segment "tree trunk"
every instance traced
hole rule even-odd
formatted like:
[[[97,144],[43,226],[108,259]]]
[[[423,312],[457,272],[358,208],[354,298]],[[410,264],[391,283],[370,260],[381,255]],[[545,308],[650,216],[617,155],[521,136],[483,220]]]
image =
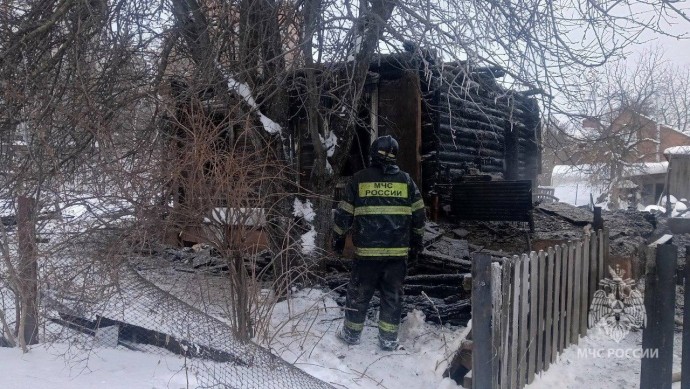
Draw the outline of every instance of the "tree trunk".
[[[21,196],[18,200],[18,235],[19,267],[18,271],[19,279],[20,318],[17,330],[19,341],[23,349],[27,345],[38,344],[38,308],[37,304],[38,288],[38,276],[35,234],[35,209],[36,203],[35,199]]]

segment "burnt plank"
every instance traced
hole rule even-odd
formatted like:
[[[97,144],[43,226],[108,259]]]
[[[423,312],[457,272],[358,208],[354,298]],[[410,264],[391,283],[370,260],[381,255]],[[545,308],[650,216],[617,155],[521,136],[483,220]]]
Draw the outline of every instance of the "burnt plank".
[[[547,214],[557,216],[565,220],[574,225],[583,226],[583,227],[592,222],[593,215],[590,211],[564,203],[542,203],[536,208]]]

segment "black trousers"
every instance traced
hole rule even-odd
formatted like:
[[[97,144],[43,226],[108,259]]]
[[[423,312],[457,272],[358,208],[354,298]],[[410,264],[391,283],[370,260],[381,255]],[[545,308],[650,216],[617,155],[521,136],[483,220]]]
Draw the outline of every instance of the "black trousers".
[[[403,291],[403,283],[407,270],[406,259],[355,259],[347,291],[345,322],[344,330],[352,337],[359,337],[363,328],[368,307],[375,290],[379,290],[381,298],[379,317],[379,335],[382,339],[391,340],[396,340],[401,316]]]

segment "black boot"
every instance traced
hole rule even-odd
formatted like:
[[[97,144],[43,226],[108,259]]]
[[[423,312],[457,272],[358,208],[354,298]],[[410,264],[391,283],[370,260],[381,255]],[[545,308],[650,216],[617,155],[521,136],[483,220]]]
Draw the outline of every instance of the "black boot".
[[[337,333],[337,337],[345,343],[349,345],[356,345],[360,343],[360,338],[361,332],[356,332],[346,327],[342,327]]]
[[[398,349],[399,347],[399,343],[397,339],[387,339],[383,337],[379,336],[379,344],[380,348],[384,351],[393,351]]]

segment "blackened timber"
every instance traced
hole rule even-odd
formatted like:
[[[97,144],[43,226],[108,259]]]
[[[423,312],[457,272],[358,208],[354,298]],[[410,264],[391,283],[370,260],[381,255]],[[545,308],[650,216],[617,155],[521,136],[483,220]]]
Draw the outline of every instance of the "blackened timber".
[[[444,165],[448,165],[450,163],[443,163],[438,166],[438,170],[440,175],[444,177],[449,176],[446,178],[454,179],[459,178],[466,175],[466,170],[459,168],[448,168]],[[486,173],[503,173],[503,166],[496,166],[482,165],[482,171]],[[430,169],[434,167],[433,164]],[[426,167],[424,164],[421,166]]]
[[[457,283],[459,286],[466,277],[467,277],[468,273],[462,273],[460,274],[429,274],[409,276],[405,277],[405,283],[430,284]]]
[[[472,125],[471,121],[457,120],[456,122],[454,119],[450,121],[440,121],[438,134],[459,134],[471,137],[479,137],[487,139],[495,139],[501,141],[504,139],[504,131],[497,126],[489,125],[484,126],[480,125]]]
[[[470,317],[471,307],[471,303],[470,299],[465,299],[454,303],[446,304],[444,300],[432,297],[428,298],[423,296],[404,296],[404,312],[409,312],[415,309],[421,310],[426,315],[426,320],[441,324],[448,323],[455,325],[462,325],[466,324]]]
[[[97,316],[97,322],[99,327],[105,327],[117,325],[119,329],[119,339],[122,341],[143,344],[147,344],[158,347],[164,348],[176,354],[192,358],[201,358],[219,362],[230,362],[238,365],[247,366],[249,365],[237,356],[231,354],[214,348],[198,344],[163,333],[128,323],[103,317]]]
[[[240,365],[247,366],[247,363],[236,356],[229,353],[206,346],[190,342],[183,339],[178,339],[168,334],[151,330],[124,322],[110,319],[98,315],[96,320],[90,320],[80,317],[64,313],[59,313],[60,318],[51,318],[50,320],[56,323],[75,330],[94,336],[99,328],[103,328],[113,326],[118,326],[118,344],[127,345],[121,342],[127,342],[143,344],[147,344],[166,349],[174,353],[192,358],[202,358],[218,362],[231,362]]]
[[[465,167],[466,163],[473,163],[477,161],[478,156],[476,155],[463,154],[457,153],[451,162],[451,160],[440,159],[436,156],[436,158],[428,160],[422,162],[423,167],[428,168],[434,168],[434,166],[438,164],[437,168],[443,170],[443,173],[448,168],[450,172],[457,169],[460,173],[466,174]],[[503,171],[503,159],[487,157],[482,157],[482,172],[488,172],[488,170],[485,171],[484,168],[492,169],[495,168],[499,168],[502,173]]]
[[[458,265],[470,271],[472,263],[471,261],[442,254],[431,251],[424,249],[420,255],[420,262],[429,259],[434,259],[443,261]]]
[[[488,102],[481,102],[482,99],[476,99],[480,101],[467,100],[459,97],[442,93],[439,97],[439,111],[442,107],[442,112],[454,112],[459,115],[467,117],[475,117],[479,119],[489,117],[495,120],[499,120],[504,122],[509,120],[509,116],[505,111],[501,111],[498,107]]]
[[[495,133],[459,127],[450,127],[443,124],[439,126],[439,131],[435,134],[443,144],[453,144],[452,141],[459,138],[464,139],[471,139],[480,140],[495,141],[496,150],[503,150],[504,137],[502,133]]]
[[[497,120],[505,121],[509,120],[509,115],[504,111],[487,99],[487,101],[481,101],[484,99],[471,100],[462,98],[455,95],[444,93],[439,94],[439,103],[438,107],[441,112],[453,112],[459,115],[469,109],[479,111],[485,116]],[[445,108],[452,108],[449,110]]]
[[[517,131],[510,131],[509,129],[504,133],[506,134],[505,143],[506,179],[510,180],[514,180],[518,178],[518,160],[519,156],[518,151],[518,135]]]
[[[503,159],[504,155],[502,151],[489,149],[490,148],[475,148],[456,145],[447,145],[445,144],[441,146],[444,150],[437,153],[439,160],[456,161],[463,161],[458,157],[460,153],[475,157],[492,157],[498,159]],[[459,145],[462,142],[458,142]]]
[[[493,118],[486,118],[489,120],[475,120],[469,119],[456,112],[450,114],[446,113],[440,113],[440,120],[439,124],[452,127],[461,127],[474,130],[482,130],[486,132],[502,134],[504,131],[503,127],[501,126],[502,120],[493,120]]]
[[[479,149],[486,148],[497,150],[501,150],[503,148],[503,144],[502,140],[492,139],[484,137],[465,134],[454,135],[443,133],[437,134],[440,143],[449,144],[460,143],[466,146],[471,146],[479,148]]]
[[[485,121],[487,118],[487,113],[482,111],[486,107],[481,107],[471,108],[467,107],[462,109],[462,111],[458,111],[457,115],[464,118],[477,120],[481,121]],[[497,124],[502,125],[509,121],[506,119],[501,119],[501,117],[491,116],[491,120]]]
[[[404,284],[408,284],[417,287],[421,287],[440,286],[456,288],[462,288],[462,281],[470,274],[466,271],[461,273],[433,274],[428,274],[412,275],[405,277]],[[330,289],[337,289],[341,288],[349,282],[350,276],[345,274],[337,274],[339,275],[327,277],[324,281]]]
[[[443,298],[458,294],[463,292],[462,288],[462,284],[454,285],[424,285],[408,284],[404,284],[403,289],[405,295],[418,295],[423,292],[429,295],[434,297]]]

